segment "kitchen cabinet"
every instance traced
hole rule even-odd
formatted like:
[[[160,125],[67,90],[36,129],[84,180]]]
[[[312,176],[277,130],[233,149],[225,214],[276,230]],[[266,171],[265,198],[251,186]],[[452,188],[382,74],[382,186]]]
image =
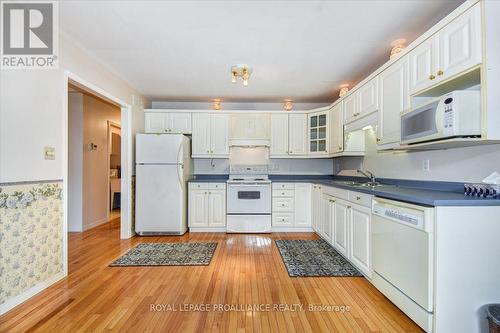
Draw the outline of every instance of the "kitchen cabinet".
[[[287,114],[271,114],[271,132],[270,153],[271,157],[281,157],[289,155],[289,120]]]
[[[322,191],[321,189],[321,185],[313,185],[312,188],[312,202],[311,219],[313,230],[318,233],[320,232],[319,226],[320,222],[321,200],[321,195]]]
[[[192,157],[196,157],[227,158],[229,154],[228,133],[228,114],[215,114],[199,113],[193,115],[192,153]]]
[[[410,95],[418,91],[433,85],[436,78],[435,73],[437,72],[438,62],[438,40],[433,36],[418,46],[409,53],[410,71]]]
[[[403,57],[385,70],[379,75],[380,97],[379,122],[378,131],[377,144],[381,145],[392,144],[398,144],[400,140],[400,113],[408,108],[409,104],[408,77],[408,57]]]
[[[371,208],[355,204],[351,204],[348,221],[349,221],[349,253],[348,257],[366,276],[371,277]]]
[[[324,155],[328,154],[329,143],[328,132],[328,117],[329,113],[328,110],[313,113],[308,115],[309,121],[309,154],[316,155]]]
[[[354,91],[348,96],[344,99],[344,114],[345,124],[347,124],[355,120],[357,119],[355,118],[359,115],[358,108],[358,96],[357,91]]]
[[[322,194],[320,202],[321,202],[320,215],[320,234],[327,242],[331,243],[332,237],[332,208],[334,207],[333,202],[333,197],[326,194]]]
[[[343,127],[344,123],[343,118],[343,102],[341,101],[333,106],[330,110],[329,121],[329,144],[330,148],[329,150],[331,154],[340,153],[344,150],[344,132]]]
[[[349,210],[350,206],[349,203],[343,200],[336,198],[334,203],[335,207],[333,219],[334,231],[334,236],[332,242],[336,250],[347,258],[348,256],[348,242]]]
[[[272,183],[272,223],[273,227],[289,227],[291,232],[295,228],[307,228],[311,227],[311,185],[306,183]]]
[[[171,112],[145,112],[145,133],[158,133],[181,134],[191,134],[191,113]]]
[[[367,115],[378,110],[379,106],[378,83],[378,75],[372,79],[359,88],[357,92],[358,100],[358,111],[357,116],[355,112],[354,117],[357,118]]]
[[[197,228],[224,227],[226,226],[226,193],[225,184],[221,183],[190,183],[189,194],[189,228]]]
[[[289,138],[289,155],[307,155],[307,118],[307,114],[290,114],[288,120],[289,128],[288,126]]]
[[[294,200],[295,205],[294,218],[294,225],[297,227],[311,227],[311,184],[305,183],[295,183]]]

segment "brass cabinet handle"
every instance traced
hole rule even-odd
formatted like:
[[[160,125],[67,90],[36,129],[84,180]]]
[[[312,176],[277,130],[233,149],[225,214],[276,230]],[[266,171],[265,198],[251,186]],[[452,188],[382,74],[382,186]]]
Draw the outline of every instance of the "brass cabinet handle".
[[[293,151],[289,151],[289,154],[293,154]]]
[[[352,207],[348,205],[347,207],[348,209],[352,208]]]
[[[339,145],[338,150],[342,150],[342,147],[340,146]]]
[[[362,198],[358,196],[357,195],[356,200],[360,200]]]
[[[381,140],[382,139],[378,138],[377,137],[376,142],[380,142]]]
[[[438,76],[440,76],[444,74],[444,71],[442,70],[438,70],[437,73]]]
[[[432,80],[434,80],[436,78],[435,75],[431,74],[430,76],[429,74],[429,79]]]

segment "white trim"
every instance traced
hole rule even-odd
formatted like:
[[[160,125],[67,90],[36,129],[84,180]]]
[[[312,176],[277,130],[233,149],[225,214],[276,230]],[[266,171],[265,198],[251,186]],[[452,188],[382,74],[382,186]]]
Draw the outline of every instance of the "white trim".
[[[108,218],[102,218],[104,219],[97,220],[87,225],[83,225],[83,231],[87,231],[88,230],[96,227],[103,224],[107,223],[109,221]]]
[[[313,228],[311,227],[282,227],[274,226],[273,225],[272,230],[273,233],[278,232],[314,232]]]
[[[62,279],[67,275],[64,271],[57,274],[42,282],[14,297],[9,299],[4,303],[0,305],[0,315],[2,315],[29,299],[50,286],[55,283]]]
[[[194,232],[192,233],[201,232],[221,232],[225,233],[226,231],[226,227],[189,227],[189,232]]]

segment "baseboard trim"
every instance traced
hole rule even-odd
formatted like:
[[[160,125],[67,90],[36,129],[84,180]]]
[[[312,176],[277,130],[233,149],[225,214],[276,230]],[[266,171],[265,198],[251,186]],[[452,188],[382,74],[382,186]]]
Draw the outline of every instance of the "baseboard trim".
[[[315,231],[311,228],[313,227],[283,227],[273,226],[272,228],[272,232],[313,232]]]
[[[200,232],[226,232],[226,227],[189,227],[189,232],[195,232],[193,233]]]
[[[87,231],[87,230],[91,229],[108,222],[108,220],[107,218],[103,218],[103,219],[95,221],[90,224],[86,225],[83,226],[83,231]]]
[[[6,313],[34,296],[47,288],[62,279],[66,276],[64,272],[60,272],[46,280],[25,291],[18,295],[5,301],[4,303],[0,304],[0,316]]]

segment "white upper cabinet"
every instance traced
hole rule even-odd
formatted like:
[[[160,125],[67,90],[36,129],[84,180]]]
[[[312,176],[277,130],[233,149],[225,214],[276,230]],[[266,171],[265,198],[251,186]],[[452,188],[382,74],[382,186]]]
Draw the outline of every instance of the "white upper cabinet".
[[[145,132],[150,133],[191,134],[191,113],[187,112],[183,113],[161,112],[145,112]]]
[[[369,114],[378,110],[379,106],[378,83],[378,76],[366,83],[360,88],[357,93],[358,97],[358,113],[359,113],[356,117],[361,117],[365,115]]]
[[[289,122],[287,114],[271,114],[271,132],[270,153],[271,157],[277,157],[288,156],[289,152]]]
[[[343,138],[344,134],[343,127],[344,122],[343,121],[343,103],[342,101],[333,106],[330,110],[329,122],[330,132],[330,143],[329,141],[330,149],[330,154],[341,153],[343,150]]]
[[[328,128],[328,122],[329,110],[312,113],[308,115],[309,123],[309,154],[316,155],[327,155],[329,147]]]
[[[359,114],[358,109],[359,111],[358,104],[358,96],[357,92],[353,92],[353,93],[345,98],[343,102],[344,104],[344,112],[345,122],[346,124],[350,122],[354,121]]]
[[[226,114],[218,114],[196,113],[193,114],[192,155],[194,157],[219,157],[221,158],[228,157],[229,153],[228,134],[229,116]]]
[[[288,130],[289,137],[288,148],[290,155],[307,155],[307,114],[290,114],[288,122],[289,125]]]
[[[225,114],[211,114],[211,123],[210,128],[211,132],[210,139],[211,143],[210,148],[210,154],[214,157],[228,157],[229,155],[228,129],[229,123],[229,115]]]
[[[443,28],[439,33],[439,67],[436,73],[437,77],[449,77],[475,66],[481,62],[481,29],[480,4],[478,3],[467,12],[461,15]]]
[[[436,79],[436,74],[438,66],[438,39],[433,36],[418,46],[409,53],[410,69],[410,94],[428,87],[434,84]]]
[[[380,98],[379,121],[377,143],[381,145],[385,144],[396,143],[400,142],[400,113],[406,109],[409,103],[408,80],[408,57],[404,57],[390,66],[379,75]]]

